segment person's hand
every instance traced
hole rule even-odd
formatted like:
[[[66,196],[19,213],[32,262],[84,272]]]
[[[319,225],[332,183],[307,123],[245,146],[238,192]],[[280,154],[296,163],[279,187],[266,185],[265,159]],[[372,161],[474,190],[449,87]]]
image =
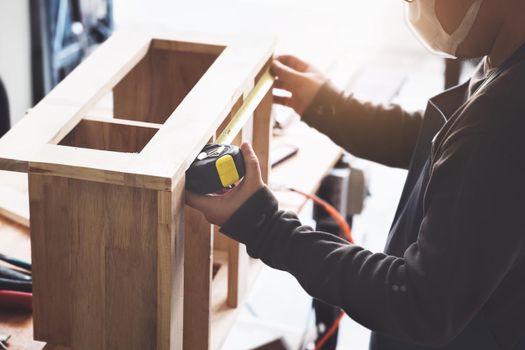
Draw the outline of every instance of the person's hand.
[[[271,71],[276,78],[274,87],[280,89],[287,91],[292,96],[280,96],[274,95],[274,101],[275,103],[287,106],[295,110],[297,114],[302,115],[306,110],[323,84],[329,79],[308,63],[307,63],[296,57],[291,55],[283,55],[275,58],[272,62]]]
[[[242,181],[235,187],[231,190],[223,194],[200,195],[186,191],[186,204],[202,212],[210,223],[221,226],[234,214],[236,210],[240,208],[242,204],[256,192],[264,186],[260,169],[259,162],[252,147],[248,144],[244,143],[241,148],[245,164],[245,175]]]

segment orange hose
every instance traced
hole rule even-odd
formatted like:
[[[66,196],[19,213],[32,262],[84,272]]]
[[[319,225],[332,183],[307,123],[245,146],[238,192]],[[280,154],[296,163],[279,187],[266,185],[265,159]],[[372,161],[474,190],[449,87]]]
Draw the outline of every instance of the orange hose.
[[[345,313],[346,312],[342,311],[334,322],[330,328],[319,341],[316,345],[314,349],[315,350],[321,350],[322,348],[325,344],[333,335],[338,328],[342,319],[343,319]]]
[[[352,235],[351,229],[346,220],[334,207],[324,200],[317,196],[306,193],[296,189],[291,188],[290,191],[295,192],[304,196],[310,199],[320,206],[336,221],[343,231],[345,236],[350,243],[354,243]]]
[[[344,235],[350,243],[354,243],[351,229],[346,220],[334,207],[327,202],[315,195],[312,195],[296,189],[290,187],[289,191],[295,192],[304,196],[310,199],[315,203],[319,205],[336,221],[343,231]],[[315,350],[321,350],[325,344],[333,335],[338,328],[346,312],[342,311],[341,312],[330,328],[328,330],[318,342],[314,349]]]

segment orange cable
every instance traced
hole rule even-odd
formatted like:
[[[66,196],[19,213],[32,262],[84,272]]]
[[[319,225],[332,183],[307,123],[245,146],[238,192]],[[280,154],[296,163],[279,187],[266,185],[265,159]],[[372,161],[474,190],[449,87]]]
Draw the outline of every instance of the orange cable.
[[[350,243],[354,243],[351,229],[346,220],[334,207],[324,200],[315,195],[312,195],[296,189],[290,187],[289,191],[295,192],[304,196],[310,199],[320,206],[336,221],[343,231],[345,236]]]
[[[314,349],[315,350],[321,350],[322,348],[325,344],[333,335],[338,328],[342,319],[344,318],[345,313],[346,312],[342,311],[334,322],[330,328],[324,335],[317,343]]]
[[[319,205],[338,223],[347,239],[350,243],[354,243],[351,229],[346,220],[333,206],[324,200],[315,195],[312,195],[296,189],[290,188],[289,190],[296,193],[300,194],[309,199],[310,199],[315,203]],[[346,313],[342,310],[341,312],[330,328],[328,330],[318,342],[314,349],[315,350],[321,350],[325,344],[333,335],[338,328],[342,319]]]

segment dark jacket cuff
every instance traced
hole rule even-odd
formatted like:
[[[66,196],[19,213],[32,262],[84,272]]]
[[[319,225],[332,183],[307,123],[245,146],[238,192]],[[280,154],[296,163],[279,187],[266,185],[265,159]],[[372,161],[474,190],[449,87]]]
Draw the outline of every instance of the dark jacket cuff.
[[[312,126],[324,119],[335,116],[340,109],[340,105],[342,102],[342,92],[329,81],[327,81],[322,86],[302,116],[303,121]]]
[[[235,240],[248,245],[255,239],[256,231],[264,227],[265,225],[278,210],[278,202],[269,188],[264,186],[250,197],[231,217],[220,229],[220,231]]]

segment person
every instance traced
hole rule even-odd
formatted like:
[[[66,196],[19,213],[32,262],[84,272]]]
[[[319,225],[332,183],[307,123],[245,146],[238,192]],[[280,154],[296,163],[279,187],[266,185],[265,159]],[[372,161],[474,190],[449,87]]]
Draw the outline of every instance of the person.
[[[250,255],[277,269],[290,272],[312,296],[342,308],[353,319],[372,330],[370,350],[416,350],[429,349],[466,350],[525,349],[525,230],[522,219],[525,200],[525,69],[525,3],[521,0],[412,0],[406,4],[409,23],[420,40],[434,52],[457,58],[485,57],[469,81],[430,99],[425,113],[408,113],[398,106],[380,106],[360,101],[339,91],[320,73],[309,64],[293,56],[276,57],[272,65],[277,87],[291,92],[291,97],[276,97],[275,102],[293,107],[305,122],[326,134],[351,153],[389,166],[409,169],[406,181],[384,253],[373,253],[329,234],[314,231],[301,223],[294,213],[280,211],[273,193],[262,183],[257,159],[250,145],[244,144],[242,149],[246,165],[246,176],[238,186],[224,195],[204,196],[187,193],[187,203],[203,212],[210,222],[220,225],[223,233],[245,244]]]

